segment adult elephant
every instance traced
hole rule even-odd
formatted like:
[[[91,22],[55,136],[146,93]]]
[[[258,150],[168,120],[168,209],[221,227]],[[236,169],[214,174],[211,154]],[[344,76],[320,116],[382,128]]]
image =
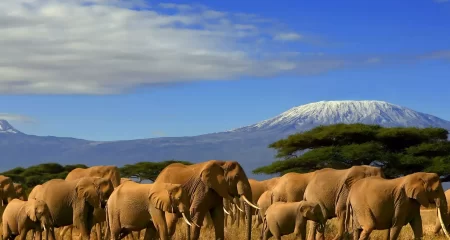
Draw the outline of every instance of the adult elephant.
[[[113,187],[115,187],[119,186],[121,182],[121,178],[119,170],[116,166],[108,166],[100,165],[98,166],[94,166],[87,168],[76,168],[69,172],[65,179],[66,180],[73,180],[78,179],[84,177],[100,177],[108,179],[112,182]]]
[[[439,217],[437,213],[435,226],[433,232],[435,235],[440,234],[438,233],[442,230],[441,221],[439,219]],[[449,216],[450,214],[450,188],[448,191],[447,189],[444,193],[447,204],[447,212]],[[447,226],[446,224],[447,230],[450,226],[450,221]]]
[[[306,188],[316,174],[316,171],[312,172],[306,173],[295,173],[293,172],[284,174],[283,176],[279,177],[275,184],[270,191],[271,193],[271,202],[267,201],[267,199],[261,200],[261,203],[265,205],[264,208],[266,209],[271,203],[278,202],[298,202],[303,200]],[[262,223],[263,211],[257,217],[256,222],[257,227]],[[323,168],[326,169],[332,169],[330,168]],[[270,203],[268,206],[268,202]]]
[[[153,233],[155,226],[161,240],[165,240],[169,239],[164,211],[179,215],[182,215],[187,224],[191,225],[189,211],[190,201],[186,191],[184,191],[180,184],[162,183],[146,184],[142,184],[131,181],[122,184],[117,188],[113,192],[107,203],[107,220],[110,230],[112,238],[110,239],[118,240],[134,231],[146,230],[144,239],[150,239],[155,237]]]
[[[3,175],[0,175],[0,193],[1,205],[4,206],[5,206],[15,198],[15,190],[13,182],[11,178]]]
[[[173,163],[164,168],[156,179],[154,183],[168,183],[181,184],[184,190],[188,193],[190,201],[190,211],[194,225],[188,230],[188,239],[197,240],[200,234],[200,226],[203,222],[206,213],[210,212],[213,223],[215,232],[215,239],[224,240],[224,222],[223,199],[228,199],[232,201],[235,198],[241,198],[247,203],[245,207],[246,212],[250,217],[250,206],[258,208],[252,202],[252,191],[247,177],[243,169],[239,163],[235,161],[225,161],[212,160],[204,162],[190,165],[186,165],[179,163]],[[169,235],[173,235],[175,231],[175,226],[179,217],[171,213],[166,213],[166,217],[169,230]],[[251,240],[251,218],[247,218],[247,240]]]
[[[94,166],[87,168],[76,168],[69,172],[65,179],[69,181],[79,179],[83,177],[98,177],[105,178],[110,180],[114,188],[119,186],[121,183],[121,178],[119,169],[115,166],[109,165],[97,165],[99,166]],[[98,221],[95,225],[95,229],[97,238],[97,240],[101,240],[101,224],[105,222],[106,218],[101,218],[99,217],[95,219]],[[62,237],[68,229],[69,231],[70,236],[72,236],[72,232],[73,226],[65,226],[60,233]],[[98,209],[100,210],[96,210],[98,216],[106,216],[103,209]],[[104,233],[107,229],[106,224],[104,227]]]
[[[394,179],[385,179],[378,177],[372,177],[363,179],[355,183],[349,193],[347,204],[347,220],[350,220],[350,213],[352,212],[354,239],[368,239],[370,234],[374,230],[381,230],[388,229],[388,239],[396,240],[403,226],[409,224],[414,232],[414,239],[421,239],[423,230],[420,209],[421,206],[428,207],[430,203],[436,204],[438,214],[440,223],[444,229],[448,226],[449,220],[447,201],[438,175],[433,173],[418,172]],[[448,237],[447,231],[444,231]]]
[[[385,177],[381,169],[382,168],[365,165],[361,165],[359,166],[353,166],[347,169],[335,169],[327,168],[315,171],[315,173],[306,188],[304,195],[304,200],[311,202],[318,203],[321,208],[325,219],[338,218],[338,232],[334,239],[334,240],[343,239],[345,229],[346,203],[349,192],[353,184],[362,179],[373,176]],[[323,232],[317,232],[318,223],[313,223],[310,230],[309,239],[315,239],[317,234],[317,238],[324,239]]]
[[[60,227],[68,226],[73,224],[80,231],[82,239],[89,239],[91,229],[94,223],[94,218],[93,213],[95,208],[104,208],[109,197],[113,190],[112,182],[108,179],[96,177],[85,177],[76,180],[68,181],[60,179],[52,179],[41,185],[33,195],[35,199],[44,201],[47,205],[50,211],[53,221],[53,227]],[[47,229],[50,233],[50,239],[55,239],[54,228]]]
[[[275,186],[276,186],[280,178],[281,177],[274,177],[272,178],[260,181],[253,179],[249,179],[249,181],[252,191],[252,198],[253,202],[257,203],[262,194],[266,191],[271,190]],[[244,215],[240,213],[239,209],[235,207],[236,211],[235,215],[236,214],[238,220],[237,222],[239,227],[240,220],[244,220]],[[252,216],[254,215],[258,215],[256,209],[251,209]],[[256,222],[255,224],[259,225],[258,222],[258,217],[256,217]],[[243,207],[243,202],[240,202],[239,206]]]
[[[22,185],[23,184],[17,183],[12,184],[14,185],[15,192],[16,198],[17,198],[23,201],[27,201],[28,198],[26,193]]]

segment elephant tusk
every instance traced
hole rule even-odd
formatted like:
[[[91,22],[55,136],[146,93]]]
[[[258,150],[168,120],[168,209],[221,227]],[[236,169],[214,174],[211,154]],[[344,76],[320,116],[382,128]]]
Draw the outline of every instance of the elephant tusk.
[[[240,207],[239,209],[239,206],[235,204],[235,206],[239,211],[244,212]]]
[[[188,224],[189,226],[193,226],[192,225],[188,220],[184,213],[184,211],[182,214],[183,218],[187,225]]]
[[[196,227],[201,228],[201,226],[200,226],[194,222],[193,223]]]
[[[224,212],[228,215],[230,215],[230,213],[223,207]]]
[[[256,209],[260,209],[259,210],[261,209],[257,206],[251,203],[245,196],[246,195],[242,195],[243,200],[252,207]]]
[[[449,240],[450,238],[450,237],[445,225],[443,221],[440,208],[439,207],[437,208],[438,212],[438,217],[441,224],[442,229]]]

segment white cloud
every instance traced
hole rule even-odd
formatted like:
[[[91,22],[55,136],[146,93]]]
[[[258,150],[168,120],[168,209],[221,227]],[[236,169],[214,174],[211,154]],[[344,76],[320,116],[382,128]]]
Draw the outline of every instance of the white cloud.
[[[1,0],[0,8],[0,94],[113,94],[131,90],[141,85],[174,83],[187,81],[236,79],[246,76],[266,77],[288,72],[299,74],[312,72],[307,68],[311,64],[292,58],[284,59],[278,44],[266,36],[274,36],[278,40],[291,41],[301,39],[301,35],[292,32],[276,34],[268,26],[271,22],[252,14],[219,12],[200,5],[184,5],[167,3],[151,6],[140,0]],[[315,60],[314,71],[319,72],[331,70],[339,66],[326,60]],[[271,52],[271,57],[261,58],[261,53]],[[166,10],[175,11],[169,14]]]
[[[37,122],[35,119],[24,115],[15,114],[5,113],[0,113],[0,120],[4,120],[14,122],[34,123]]]
[[[298,41],[298,40],[302,39],[302,36],[296,33],[279,33],[274,36],[275,41],[276,40],[281,41]]]

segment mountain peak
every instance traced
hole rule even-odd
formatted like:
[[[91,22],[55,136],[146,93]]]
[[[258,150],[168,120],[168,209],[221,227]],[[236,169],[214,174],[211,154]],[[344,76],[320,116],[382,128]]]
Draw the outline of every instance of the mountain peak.
[[[341,123],[355,123],[376,124],[387,127],[432,127],[442,127],[450,130],[450,122],[431,115],[415,111],[411,109],[383,101],[373,100],[351,101],[353,100],[343,100],[341,101],[323,101],[315,102],[291,108],[277,116],[267,120],[248,126],[232,130],[234,132],[238,131],[269,130],[284,128],[285,129],[307,130],[320,125],[327,125]]]
[[[20,133],[20,131],[16,130],[8,121],[0,119],[0,133]]]

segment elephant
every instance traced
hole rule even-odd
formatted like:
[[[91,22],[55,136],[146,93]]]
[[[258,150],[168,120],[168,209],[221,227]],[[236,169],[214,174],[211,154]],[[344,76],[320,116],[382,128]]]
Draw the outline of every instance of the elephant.
[[[435,235],[439,233],[442,228],[441,225],[441,223],[438,216],[437,217],[436,222],[433,233],[435,234]],[[448,191],[447,189],[444,193],[447,203],[448,214],[450,215],[450,188]],[[446,226],[449,227],[449,225]]]
[[[15,190],[13,182],[11,178],[3,175],[0,175],[0,193],[1,205],[5,207],[5,206],[15,198],[16,198]]]
[[[133,181],[131,179],[127,178],[120,178],[120,184],[121,184],[128,181]]]
[[[260,207],[259,214],[258,212],[257,218],[257,222],[255,226],[258,227],[263,221],[265,214],[265,213],[269,207],[273,204],[273,194],[271,190],[267,190],[269,191],[265,191],[260,197],[257,203],[257,206]]]
[[[301,200],[298,202],[276,202],[269,206],[264,216],[263,222],[263,226],[261,230],[261,240],[268,240],[272,235],[276,240],[281,240],[281,236],[294,233],[297,238],[304,240],[306,239],[306,228],[301,226],[306,226],[308,220],[316,222],[320,225],[319,231],[323,231],[326,220],[319,205],[319,204]]]
[[[139,231],[146,228],[145,239],[152,239],[154,236],[155,226],[161,240],[165,240],[169,239],[164,212],[168,212],[182,215],[187,224],[191,225],[189,212],[190,204],[189,196],[180,184],[161,183],[161,182],[150,184],[144,184],[128,181],[116,188],[108,200],[106,209],[107,215],[107,222],[111,235],[111,239],[117,240],[122,238],[133,231]]]
[[[16,198],[21,199],[19,200],[27,201],[28,198],[22,185],[23,184],[17,183],[13,183],[13,184],[15,191]]]
[[[367,165],[359,165],[344,169],[338,169],[326,168],[314,171],[315,173],[307,186],[304,195],[304,200],[317,203],[319,204],[326,219],[337,217],[338,232],[334,238],[334,240],[343,239],[345,229],[346,203],[349,191],[353,184],[366,177],[377,176],[385,178],[381,168]],[[316,229],[318,225],[312,221],[308,239],[315,239],[317,234],[318,239],[323,237],[324,232],[317,232]]]
[[[277,184],[280,178],[281,177],[275,177],[268,179],[260,181],[259,181],[255,179],[249,179],[249,181],[252,191],[252,200],[257,203],[260,197],[265,191],[270,190]],[[237,218],[237,223],[239,227],[239,225],[241,220],[243,220],[245,216],[246,215],[242,214],[239,208],[235,208],[235,214]],[[258,226],[262,223],[258,223],[258,216],[257,209],[251,209],[251,214],[250,216],[256,215],[256,223]],[[239,203],[234,203],[242,208],[243,204],[241,200]]]
[[[12,239],[19,235],[21,240],[25,240],[27,235],[28,231],[32,229],[36,231],[40,232],[47,227],[52,223],[51,216],[47,205],[44,201],[32,199],[25,201],[18,199],[13,199],[6,207],[4,212],[2,216],[3,226],[3,240]]]
[[[84,177],[100,177],[108,179],[111,181],[114,188],[120,185],[121,181],[120,173],[119,169],[115,166],[108,166],[100,165],[98,166],[94,166],[87,168],[76,168],[69,172],[65,179],[66,180],[75,180]],[[105,217],[103,218],[98,218],[95,220],[100,221],[95,224],[95,229],[98,240],[101,240],[101,225],[106,219]],[[72,226],[65,226],[59,234],[64,234],[68,230],[70,230],[70,236],[72,236]],[[99,212],[96,214],[103,216],[107,215],[103,212]],[[105,233],[107,227],[105,225]],[[105,219],[102,222],[101,219]],[[102,210],[96,210],[99,211],[104,211]]]
[[[43,185],[39,184],[35,186],[34,186],[31,192],[29,193],[28,198],[29,199],[36,199],[37,194],[41,191],[42,186]]]
[[[225,227],[227,226],[228,222],[228,218],[230,218],[230,224],[233,225],[236,219],[235,216],[234,207],[234,203],[227,199],[223,199],[224,211],[225,212],[224,217],[224,223]]]
[[[207,212],[211,213],[215,234],[215,239],[224,240],[224,220],[223,199],[227,199],[231,201],[235,198],[241,198],[246,202],[245,209],[246,213],[250,216],[250,207],[259,208],[252,203],[252,191],[247,177],[243,169],[239,163],[235,161],[231,161],[210,160],[208,161],[190,165],[186,165],[179,163],[173,163],[165,167],[156,179],[154,183],[167,183],[182,184],[183,189],[188,193],[190,201],[190,211],[194,225],[187,229],[188,239],[193,240],[199,239],[201,225]],[[173,236],[179,216],[166,212],[166,217],[170,236]],[[246,239],[251,240],[251,218],[247,218]]]
[[[91,229],[94,223],[93,213],[95,208],[104,208],[109,197],[113,191],[112,183],[109,179],[97,177],[83,177],[83,178],[72,180],[53,179],[46,182],[39,187],[33,197],[38,200],[42,200],[47,204],[50,211],[54,227],[61,227],[68,226],[73,224],[80,231],[82,239],[89,239]],[[51,239],[55,239],[53,226],[51,229],[47,229],[51,234]]]
[[[316,173],[314,170],[314,172],[304,173],[297,173],[293,172],[284,174],[283,176],[279,177],[275,185],[272,186],[271,191],[272,197],[270,202],[297,202],[303,200],[306,188],[311,180]],[[256,224],[258,227],[262,222],[264,214],[261,213],[257,215]],[[266,209],[270,205],[268,199],[261,200],[261,204],[266,204],[265,208],[258,204],[262,209]],[[259,198],[261,199],[264,194]],[[327,169],[332,169],[330,168],[324,168]]]
[[[102,208],[98,208],[98,207],[93,209],[93,223],[96,228],[96,234],[97,240],[100,240],[102,235],[101,231],[100,231],[98,223],[101,223],[106,221],[106,213],[104,209]],[[72,226],[70,225],[71,226],[66,226],[62,227],[59,233],[62,239],[68,230],[70,230],[70,235],[72,238]],[[106,231],[103,232],[107,233],[104,235],[108,235],[107,232],[107,228]],[[107,239],[109,238],[104,238]]]
[[[420,213],[420,206],[428,207],[430,203],[435,203],[442,227],[445,229],[449,222],[448,208],[447,203],[439,176],[435,173],[416,172],[405,176],[394,179],[386,179],[379,177],[371,177],[359,180],[351,188],[347,201],[347,225],[347,229],[352,215],[353,223],[353,239],[368,239],[373,230],[388,230],[388,238],[392,240],[398,239],[399,233],[404,225],[409,224],[414,232],[414,239],[422,239],[422,219]]]
[[[94,166],[87,168],[76,168],[69,172],[65,179],[66,180],[73,180],[78,179],[82,177],[100,177],[108,179],[111,181],[114,188],[120,185],[121,181],[120,172],[117,166],[106,166],[100,165],[98,166]]]

